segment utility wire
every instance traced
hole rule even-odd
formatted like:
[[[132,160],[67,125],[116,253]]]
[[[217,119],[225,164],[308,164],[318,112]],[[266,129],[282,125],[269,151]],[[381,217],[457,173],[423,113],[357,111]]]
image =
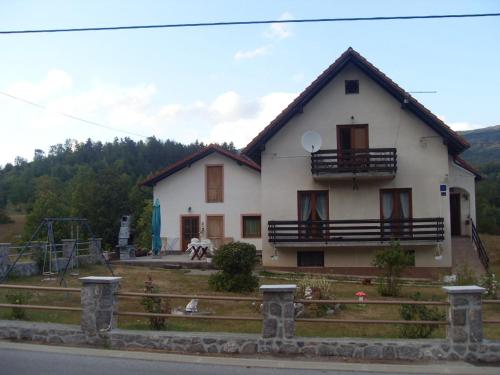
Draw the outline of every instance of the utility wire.
[[[144,138],[148,138],[147,136],[133,132],[128,131],[116,128],[106,125],[85,119],[66,113],[52,110],[42,105],[28,100],[20,97],[18,97],[8,93],[0,91],[0,94],[15,100],[34,106],[47,111],[55,113],[62,116],[91,125],[98,127],[103,128],[110,130]]]
[[[462,18],[496,17],[500,16],[500,13],[474,13],[470,14],[452,14],[430,15],[400,16],[385,16],[363,17],[339,18],[285,19],[287,20],[265,20],[243,21],[211,22],[168,24],[136,25],[120,26],[98,27],[67,28],[47,29],[6,30],[0,31],[0,34],[22,34],[45,33],[72,32],[97,31],[129,30],[138,29],[176,28],[208,27],[219,26],[247,25],[266,24],[305,23],[345,22],[368,21],[412,20],[419,19],[439,19]]]

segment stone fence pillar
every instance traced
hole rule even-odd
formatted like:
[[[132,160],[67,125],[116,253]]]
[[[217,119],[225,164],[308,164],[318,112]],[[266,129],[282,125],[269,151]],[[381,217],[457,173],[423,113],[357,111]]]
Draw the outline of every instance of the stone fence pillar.
[[[76,250],[74,252],[74,247],[76,243],[76,239],[62,239],[62,255],[64,259],[63,266],[64,267],[68,261],[69,258],[72,254],[71,260],[69,263],[69,267],[73,267],[75,262],[76,255],[77,257]]]
[[[117,310],[117,298],[114,294],[118,291],[119,283],[122,277],[110,277],[88,276],[79,279],[82,283],[81,302],[82,308],[81,325],[82,331],[93,337],[100,331],[108,331],[116,327],[117,319],[114,314]]]
[[[89,253],[92,259],[92,262],[100,264],[104,263],[104,260],[102,255],[102,239],[100,238],[93,238],[89,239]]]
[[[9,257],[9,249],[11,245],[10,243],[0,243],[0,277],[3,277],[4,275],[8,270],[11,264],[11,261]]]
[[[259,288],[263,294],[263,332],[262,334],[264,338],[292,338],[295,336],[294,301],[294,292],[296,289],[296,285],[291,284],[289,285],[264,285]]]
[[[482,294],[486,288],[475,286],[448,286],[442,288],[448,293],[448,297],[450,304],[448,316],[450,324],[447,331],[447,337],[452,344],[473,344],[481,342],[483,338],[482,307]]]

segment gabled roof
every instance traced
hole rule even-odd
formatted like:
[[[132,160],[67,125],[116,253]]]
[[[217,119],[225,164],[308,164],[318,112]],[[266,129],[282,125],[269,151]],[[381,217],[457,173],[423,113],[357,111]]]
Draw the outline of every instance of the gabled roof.
[[[455,163],[459,166],[475,175],[475,179],[478,180],[484,179],[483,178],[483,176],[479,173],[480,172],[464,160],[461,158],[457,156],[456,156],[453,158]]]
[[[248,167],[260,172],[260,166],[252,160],[245,156],[231,152],[215,144],[210,144],[210,145],[188,156],[187,157],[156,172],[151,175],[139,185],[144,186],[152,186],[161,180],[175,173],[201,159],[215,152],[234,160],[235,161]]]
[[[259,160],[260,153],[267,141],[271,138],[297,114],[301,112],[304,106],[329,83],[335,78],[340,71],[350,63],[356,66],[382,87],[397,100],[401,102],[405,109],[412,111],[413,113],[437,132],[447,142],[450,154],[456,155],[470,147],[469,143],[463,138],[449,127],[441,120],[405,91],[351,47],[349,47],[342,55],[319,76],[285,109],[265,128],[246,146],[242,153],[255,160]]]

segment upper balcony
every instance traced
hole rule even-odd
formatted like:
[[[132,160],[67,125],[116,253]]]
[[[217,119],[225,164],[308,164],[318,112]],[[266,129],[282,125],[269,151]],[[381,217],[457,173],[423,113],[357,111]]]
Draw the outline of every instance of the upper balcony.
[[[314,178],[318,180],[347,179],[355,178],[364,179],[389,179],[394,178],[397,170],[397,154],[395,148],[371,148],[367,149],[331,150],[321,150],[316,152],[311,155],[311,171]]]

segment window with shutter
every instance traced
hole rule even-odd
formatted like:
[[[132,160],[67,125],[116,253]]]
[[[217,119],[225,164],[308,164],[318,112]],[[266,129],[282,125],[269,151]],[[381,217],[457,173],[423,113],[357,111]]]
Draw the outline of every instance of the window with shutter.
[[[261,215],[243,215],[242,218],[242,238],[261,238]]]
[[[206,203],[212,203],[223,202],[223,165],[210,165],[206,167]]]

